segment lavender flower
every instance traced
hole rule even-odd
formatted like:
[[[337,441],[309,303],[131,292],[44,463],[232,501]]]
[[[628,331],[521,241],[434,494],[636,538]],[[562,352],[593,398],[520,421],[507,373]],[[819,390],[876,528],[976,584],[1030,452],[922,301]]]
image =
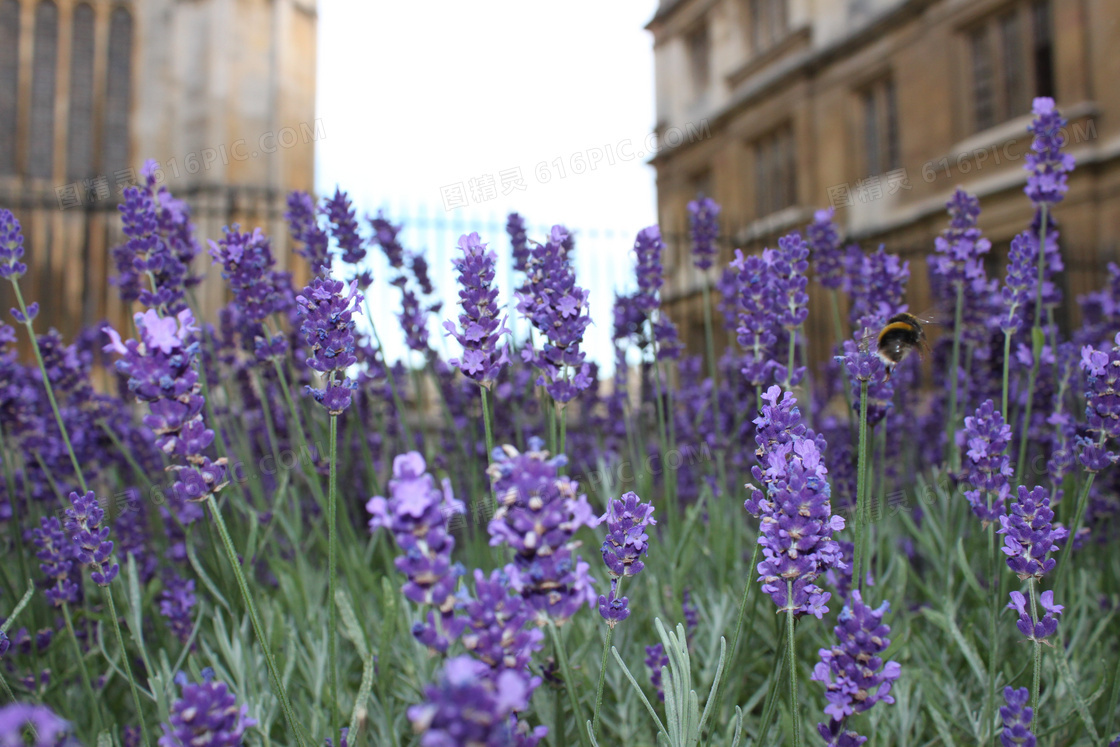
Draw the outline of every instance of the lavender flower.
[[[811,679],[825,685],[828,704],[823,711],[830,719],[828,724],[818,723],[818,732],[827,743],[834,746],[863,744],[867,739],[845,729],[847,719],[854,714],[865,712],[880,701],[889,704],[895,702],[890,693],[893,683],[901,675],[901,666],[892,660],[884,663],[880,655],[890,644],[890,628],[881,621],[889,608],[887,601],[874,610],[864,604],[859,590],[852,590],[850,603],[843,608],[834,632],[839,640],[839,645],[819,650],[821,661],[816,664]]]
[[[699,616],[697,606],[693,603],[690,590],[686,588],[682,594],[682,611],[685,621],[687,633],[691,633],[698,627],[699,621]]]
[[[950,224],[943,234],[935,239],[935,254],[930,256],[930,271],[952,286],[963,285],[970,282],[983,273],[983,255],[990,251],[990,241],[983,238],[976,224],[980,212],[979,199],[959,187],[946,205],[950,218]]]
[[[124,202],[117,207],[121,211],[123,233],[129,240],[111,251],[118,273],[115,281],[125,302],[138,300],[144,305],[167,314],[177,314],[186,308],[184,297],[186,289],[200,282],[200,278],[189,274],[190,267],[199,250],[188,208],[185,203],[172,197],[166,187],[156,187],[160,164],[150,159],[142,168],[143,185],[123,189]]]
[[[815,585],[814,580],[827,570],[841,564],[841,550],[831,535],[844,527],[844,519],[831,513],[827,472],[822,460],[823,440],[800,425],[794,397],[788,391],[779,403],[780,389],[773,385],[762,398],[766,402],[756,423],[760,465],[752,469],[753,476],[765,485],[766,495],[757,487],[748,486],[752,496],[745,503],[746,509],[761,520],[761,530],[758,541],[763,551],[763,559],[757,568],[764,592],[770,595],[780,611],[789,611],[796,615],[812,614],[820,619],[828,609],[826,604],[831,595]]]
[[[834,223],[834,208],[817,211],[812,222],[806,230],[807,242],[811,252],[816,277],[823,287],[835,290],[842,286],[845,274],[844,257],[841,247],[841,239]]]
[[[650,671],[650,680],[656,691],[659,699],[663,702],[665,698],[663,684],[662,667],[669,667],[669,659],[664,650],[663,644],[659,643],[649,646],[645,649],[647,656],[644,662]]]
[[[465,648],[491,668],[488,676],[495,680],[502,671],[511,670],[524,673],[529,664],[532,653],[542,648],[543,634],[538,627],[526,628],[534,616],[532,608],[521,596],[511,593],[509,569],[495,569],[488,579],[480,569],[474,569],[475,597],[459,603],[466,620],[461,640]]]
[[[1023,580],[1031,578],[1040,579],[1056,565],[1056,560],[1047,557],[1047,553],[1059,550],[1057,543],[1066,539],[1069,530],[1053,526],[1054,513],[1050,508],[1050,495],[1042,486],[1029,490],[1022,485],[1018,489],[1018,500],[1012,504],[1010,514],[999,516],[1001,527],[997,532],[1005,535],[1003,551],[1008,557],[1007,562],[1009,568]]]
[[[426,687],[424,703],[410,707],[407,713],[415,732],[420,735],[420,747],[450,747],[454,745],[477,745],[481,747],[533,747],[548,733],[544,726],[530,731],[525,724],[517,723],[514,713],[527,709],[533,688],[526,673],[504,670],[495,678],[486,677],[486,665],[467,656],[459,656],[446,661],[435,683]]]
[[[620,498],[609,501],[606,513],[598,520],[607,524],[607,534],[602,546],[602,557],[613,580],[609,595],[599,597],[599,611],[611,627],[629,615],[628,598],[617,598],[617,579],[636,575],[645,567],[640,557],[648,552],[647,527],[657,524],[653,517],[654,508],[652,503],[643,503],[635,493],[629,491]]]
[[[160,595],[159,612],[165,618],[172,633],[184,644],[189,640],[193,627],[191,616],[192,611],[197,603],[197,598],[195,594],[195,583],[193,579],[186,579],[173,572],[168,577]]]
[[[30,744],[34,747],[56,747],[70,741],[64,739],[70,729],[70,724],[58,716],[46,706],[15,702],[0,708],[0,745],[7,747],[16,747]],[[26,741],[26,730],[30,726],[35,738],[33,742]]]
[[[190,683],[181,671],[175,677],[175,681],[181,688],[181,698],[171,705],[168,723],[161,724],[165,734],[158,740],[159,747],[191,747],[195,745],[206,745],[210,747],[240,747],[246,729],[256,725],[256,721],[248,716],[248,706],[244,704],[238,709],[235,695],[229,692],[226,684],[213,681],[213,670],[208,667],[202,671],[203,683]]]
[[[687,206],[690,218],[690,225],[692,240],[692,250],[694,257],[694,263],[697,268],[703,271],[711,268],[713,258],[718,255],[719,217],[721,206],[709,197],[702,197],[697,200],[689,202]]]
[[[368,219],[374,231],[374,240],[382,249],[391,267],[399,272],[404,268],[404,249],[397,238],[402,226],[393,224],[384,216],[383,212],[379,210],[376,217]]]
[[[329,249],[329,237],[319,224],[315,203],[308,193],[296,190],[290,193],[287,199],[287,210],[283,216],[288,222],[292,238],[303,246],[295,248],[296,252],[308,261],[312,275],[321,275],[329,271],[331,264]]]
[[[350,405],[351,392],[357,385],[346,377],[346,369],[356,363],[353,313],[359,309],[363,298],[357,291],[358,281],[352,281],[347,289],[341,281],[320,278],[315,278],[296,298],[302,318],[301,333],[309,350],[307,365],[326,376],[324,389],[307,388],[314,398],[333,416],[339,415]]]
[[[173,487],[173,495],[178,502],[187,504],[176,506],[181,522],[190,523],[201,517],[201,511],[188,503],[205,501],[208,495],[217,492],[225,485],[226,457],[213,461],[203,454],[214,438],[214,432],[206,427],[202,415],[204,405],[198,373],[193,366],[199,351],[193,317],[187,308],[174,317],[162,317],[154,308],[133,317],[141,340],[130,339],[123,343],[118,332],[108,327],[102,328],[111,341],[103,350],[124,356],[116,364],[117,370],[128,377],[128,389],[139,399],[149,403],[150,414],[144,417],[144,424],[155,433],[155,445],[161,452],[181,458],[186,463],[173,466],[178,480]]]
[[[210,242],[210,253],[215,264],[222,265],[222,277],[228,281],[234,294],[234,305],[242,322],[247,325],[243,337],[255,340],[255,348],[260,359],[283,356],[287,348],[285,338],[280,334],[268,337],[261,324],[272,314],[282,314],[289,309],[290,289],[289,276],[274,270],[275,263],[267,236],[258,228],[251,233],[241,233],[238,224],[223,228],[224,237],[218,242]]]
[[[24,253],[22,229],[20,224],[12,212],[6,209],[0,209],[0,277],[15,282],[27,271],[27,265],[21,261]]]
[[[1011,438],[1011,428],[1003,419],[991,400],[986,400],[973,414],[964,418],[965,429],[957,438],[961,446],[967,446],[962,465],[964,470],[963,479],[975,489],[963,491],[975,515],[980,518],[984,527],[993,522],[1002,521],[1005,513],[1004,504],[1010,492],[1010,477],[1012,473],[1009,456],[1005,453]]]
[[[393,464],[393,476],[389,484],[389,499],[377,495],[367,502],[366,508],[372,517],[369,523],[371,530],[384,528],[392,532],[403,553],[395,559],[395,566],[409,578],[402,590],[405,596],[416,604],[431,606],[439,615],[439,623],[431,613],[425,623],[416,623],[412,633],[418,640],[441,652],[446,651],[451,639],[459,634],[464,621],[455,618],[455,584],[464,571],[450,560],[456,540],[448,531],[447,523],[450,516],[464,512],[463,504],[452,496],[450,481],[445,478],[441,487],[428,472],[424,459],[417,451],[395,457]]]
[[[72,571],[74,563],[74,545],[64,532],[58,517],[40,517],[40,527],[31,530],[33,544],[39,549],[35,556],[42,561],[40,568],[50,581],[44,595],[55,606],[77,602],[80,597],[80,586],[75,580]]]
[[[459,243],[463,256],[452,261],[459,274],[461,312],[459,316],[460,333],[452,321],[445,321],[444,328],[464,347],[463,358],[450,360],[451,365],[459,367],[463,374],[489,389],[494,383],[501,369],[508,361],[508,345],[501,344],[501,336],[510,332],[505,325],[505,317],[497,318],[497,289],[494,285],[496,253],[487,249],[477,233],[460,236]]]
[[[524,273],[528,271],[528,262],[530,254],[524,218],[520,214],[513,212],[508,215],[506,230],[511,242],[513,264],[516,271]]]
[[[551,241],[534,247],[529,260],[528,281],[525,291],[517,294],[519,310],[547,340],[539,352],[526,348],[523,352],[524,361],[530,362],[543,372],[536,384],[543,385],[558,404],[566,404],[591,385],[588,365],[580,348],[585,330],[591,321],[587,312],[589,292],[575,285],[575,274],[564,248],[569,234],[560,226],[553,226]]]
[[[637,258],[636,273],[639,290],[636,296],[637,306],[647,315],[659,308],[659,293],[664,282],[663,278],[662,257],[664,246],[659,227],[656,225],[640,230],[633,246]]]
[[[775,299],[771,291],[772,266],[758,256],[744,257],[740,250],[736,250],[736,258],[730,265],[737,274],[736,285],[738,292],[738,315],[737,338],[744,351],[741,371],[749,383],[757,387],[766,382],[777,364],[773,359],[776,323]]]
[[[1067,179],[1075,164],[1073,157],[1060,151],[1064,141],[1061,130],[1067,122],[1059,113],[1052,98],[1039,96],[1033,100],[1032,112],[1035,117],[1028,129],[1034,136],[1030,152],[1026,157],[1024,167],[1030,174],[1024,191],[1036,206],[1053,206],[1062,200],[1068,188]]]
[[[595,581],[588,575],[589,565],[573,554],[575,533],[582,526],[595,527],[599,522],[583,494],[577,495],[579,485],[558,472],[567,461],[563,455],[550,458],[539,438],[531,438],[528,452],[520,453],[510,445],[494,449],[493,460],[488,470],[499,506],[488,526],[491,547],[507,543],[514,551],[514,562],[509,568],[511,586],[530,603],[541,623],[549,619],[558,625],[563,624],[585,604],[593,604],[596,599],[592,585]]]
[[[867,424],[873,427],[886,417],[893,409],[894,384],[884,360],[877,354],[862,349],[860,344],[850,339],[843,342],[844,355],[835,358],[844,365],[848,375],[851,394],[852,407],[855,412],[861,412],[862,381],[868,384]]]
[[[330,224],[332,236],[342,253],[342,262],[356,267],[366,258],[366,251],[365,242],[359,234],[357,221],[348,194],[337,188],[335,194],[325,202],[324,209]]]
[[[851,321],[855,330],[877,330],[891,316],[907,310],[907,306],[902,302],[910,276],[909,263],[901,261],[898,255],[886,253],[882,245],[874,252],[866,256],[856,249],[847,258],[852,301],[850,311]]]
[[[421,305],[420,300],[413,290],[406,285],[407,279],[402,275],[397,278],[401,281],[402,307],[401,313],[397,315],[404,333],[407,346],[412,350],[422,353],[427,353],[429,349],[428,311]]]
[[[809,249],[799,233],[794,232],[780,238],[778,250],[768,249],[764,251],[763,258],[772,268],[771,276],[775,298],[774,307],[778,324],[790,330],[800,327],[808,316],[808,295],[806,291]]]
[[[1114,347],[1107,353],[1088,346],[1082,347],[1080,364],[1086,375],[1086,430],[1091,434],[1096,434],[1096,438],[1078,437],[1079,448],[1079,459],[1087,472],[1097,472],[1117,461],[1117,454],[1107,448],[1110,439],[1120,438],[1120,379],[1120,334],[1116,335]]]
[[[1044,616],[1035,622],[1027,598],[1019,591],[1010,592],[1011,601],[1006,607],[1016,611],[1019,616],[1017,627],[1020,632],[1027,640],[1040,642],[1056,632],[1058,624],[1057,617],[1064,611],[1064,606],[1055,604],[1053,590],[1048,590],[1041,593],[1039,603],[1043,610]]]
[[[1027,705],[1030,699],[1029,691],[1026,687],[1016,690],[1006,685],[1004,692],[1006,706],[1001,706],[999,712],[1004,728],[1000,735],[1000,740],[1003,747],[1015,747],[1019,745],[1026,747],[1035,747],[1036,739],[1030,729],[1030,723],[1033,717],[1033,709]]]
[[[1019,331],[1031,317],[1037,301],[1039,233],[1036,229],[1019,234],[1013,238],[1009,249],[1007,274],[1001,291],[1002,307],[999,318],[1001,330],[1014,334]],[[1054,280],[1055,276],[1064,269],[1058,245],[1058,232],[1051,228],[1046,235],[1043,269],[1042,303],[1045,308],[1058,305],[1061,300],[1061,292]]]
[[[653,518],[654,506],[650,503],[643,503],[634,492],[627,492],[620,498],[609,501],[606,514],[599,518],[599,522],[606,522],[607,534],[602,547],[602,554],[611,576],[616,578],[637,575],[644,567],[641,556],[647,554],[649,537],[646,533],[646,528],[657,523]]]
[[[90,491],[82,495],[72,492],[69,497],[72,507],[65,510],[66,519],[65,528],[73,543],[75,561],[91,567],[91,579],[100,586],[108,586],[119,573],[119,564],[110,562],[114,544],[108,538],[111,529],[107,526],[100,526],[105,513],[100,507],[94,493]]]

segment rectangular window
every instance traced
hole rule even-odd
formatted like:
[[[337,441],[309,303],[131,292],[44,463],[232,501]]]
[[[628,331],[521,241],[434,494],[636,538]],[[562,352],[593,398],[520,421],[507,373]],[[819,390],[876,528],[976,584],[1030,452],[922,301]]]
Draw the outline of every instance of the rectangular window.
[[[788,34],[788,13],[787,0],[749,0],[749,14],[750,34],[753,54],[758,54],[767,50],[782,40]]]
[[[1033,59],[1035,96],[1054,97],[1053,65],[1052,22],[1050,11],[1050,4],[1048,0],[1036,0],[1032,5],[1032,55]]]
[[[791,125],[788,124],[754,142],[755,168],[756,217],[761,218],[796,204],[797,197],[796,182],[796,158]]]
[[[689,64],[694,90],[698,92],[702,92],[707,89],[710,75],[710,47],[707,23],[702,23],[687,35]]]
[[[972,88],[975,130],[988,129],[996,123],[995,112],[993,70],[986,26],[972,32],[970,41],[972,60]]]
[[[862,93],[862,105],[864,121],[864,131],[863,144],[866,174],[874,176],[900,167],[900,151],[895,89],[893,79],[887,78],[876,83]]]
[[[966,40],[970,62],[972,110],[973,130],[983,130],[1002,122],[1028,113],[1033,96],[1054,96],[1052,23],[1050,0],[1032,0],[1018,3],[1000,15],[991,17],[969,30]]]

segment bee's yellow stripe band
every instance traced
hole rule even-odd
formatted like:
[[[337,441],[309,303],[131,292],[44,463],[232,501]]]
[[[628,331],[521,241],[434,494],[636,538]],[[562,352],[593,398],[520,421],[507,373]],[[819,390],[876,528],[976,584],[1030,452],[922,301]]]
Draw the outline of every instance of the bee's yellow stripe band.
[[[900,321],[891,323],[884,327],[879,334],[878,340],[881,342],[884,337],[889,333],[896,330],[910,332],[914,332],[914,326],[909,323]]]

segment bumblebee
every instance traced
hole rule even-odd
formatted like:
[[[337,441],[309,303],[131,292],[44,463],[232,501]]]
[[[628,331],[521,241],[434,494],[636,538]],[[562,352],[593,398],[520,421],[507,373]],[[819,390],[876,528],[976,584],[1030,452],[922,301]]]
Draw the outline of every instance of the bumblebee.
[[[920,355],[928,351],[928,342],[920,320],[913,314],[902,312],[891,317],[877,335],[877,354],[886,366],[888,379],[894,368],[910,353],[916,350]]]

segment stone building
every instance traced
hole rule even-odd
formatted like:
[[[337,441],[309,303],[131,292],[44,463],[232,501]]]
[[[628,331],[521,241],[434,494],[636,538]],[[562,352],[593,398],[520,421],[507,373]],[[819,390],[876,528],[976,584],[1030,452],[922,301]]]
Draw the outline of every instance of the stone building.
[[[910,305],[916,312],[930,307],[925,258],[947,221],[944,204],[958,184],[981,197],[980,226],[993,243],[988,274],[1002,277],[1010,239],[1028,225],[1033,211],[1023,192],[1031,99],[1040,95],[1053,96],[1069,121],[1067,148],[1078,159],[1066,199],[1057,210],[1067,268],[1062,280],[1067,300],[1101,285],[1107,261],[1120,261],[1120,55],[1120,4],[1112,0],[664,0],[648,27],[654,36],[659,134],[690,128],[704,137],[669,139],[652,161],[657,171],[660,221],[668,240],[666,304],[694,353],[702,351],[701,277],[688,258],[686,203],[702,191],[722,203],[723,264],[737,246],[749,253],[810,222],[814,210],[833,205],[842,231],[868,249],[881,243],[911,262]],[[813,297],[807,331],[810,340],[830,338],[827,301]],[[1076,322],[1075,304],[1068,304],[1063,324]],[[828,353],[815,345],[814,358]]]
[[[57,328],[69,338],[81,325],[107,319],[121,324],[128,314],[110,281],[115,272],[108,252],[122,241],[117,206],[123,188],[139,178],[140,167],[148,158],[158,161],[168,189],[189,202],[200,239],[221,237],[221,226],[239,221],[244,228],[260,226],[270,233],[279,262],[287,262],[287,234],[282,215],[287,191],[313,188],[315,141],[325,136],[325,124],[315,118],[317,0],[0,0],[0,206],[10,208],[23,224],[29,271],[23,282],[25,295],[43,305],[37,329]],[[225,293],[218,278],[198,288],[202,307],[215,310]],[[12,305],[8,283],[0,283],[0,309]],[[210,264],[206,253],[198,259],[199,269]]]

